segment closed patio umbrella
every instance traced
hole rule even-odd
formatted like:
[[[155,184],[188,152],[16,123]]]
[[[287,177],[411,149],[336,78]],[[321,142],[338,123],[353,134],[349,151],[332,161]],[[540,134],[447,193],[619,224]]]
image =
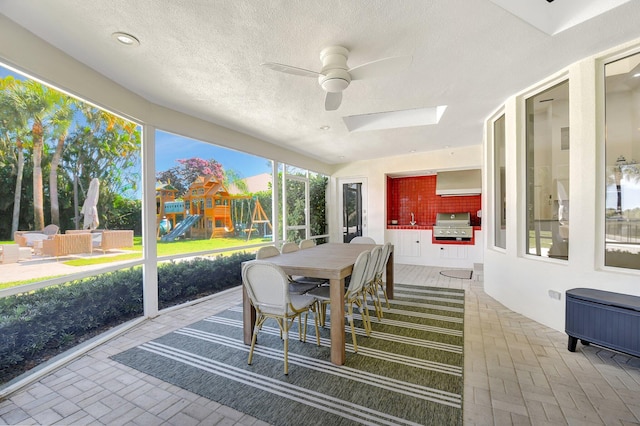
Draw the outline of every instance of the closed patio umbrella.
[[[84,216],[84,224],[83,229],[87,229],[94,230],[99,226],[99,222],[97,209],[97,205],[99,194],[99,181],[97,178],[93,178],[90,183],[89,189],[81,211]]]

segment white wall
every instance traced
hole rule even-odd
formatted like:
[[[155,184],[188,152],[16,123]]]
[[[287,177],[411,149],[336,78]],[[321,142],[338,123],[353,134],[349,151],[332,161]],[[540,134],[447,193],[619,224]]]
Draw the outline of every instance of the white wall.
[[[345,178],[366,177],[368,186],[368,235],[379,242],[384,241],[386,225],[386,174],[422,174],[426,171],[478,168],[482,168],[482,144],[478,144],[467,147],[425,152],[351,163],[336,166],[330,182],[330,200],[336,200],[333,204],[337,207],[339,194],[337,184],[338,178]],[[342,240],[341,232],[338,226],[340,213],[337,208],[331,210],[330,225],[330,235],[331,241],[337,242]]]
[[[525,214],[526,210],[524,172],[524,99],[539,89],[534,87],[508,99],[505,105],[506,120],[507,250],[493,249],[491,233],[487,235],[484,259],[484,283],[486,292],[512,310],[560,331],[564,331],[565,315],[565,290],[578,287],[596,288],[625,294],[640,295],[640,272],[603,267],[604,177],[604,135],[602,75],[602,64],[594,57],[574,64],[549,80],[570,78],[570,198],[571,202],[569,260],[565,261],[525,255]],[[492,157],[489,152],[490,144],[485,140],[485,157],[487,161],[487,174],[492,172]],[[549,297],[549,290],[561,292],[561,301]],[[487,213],[493,222],[492,205]]]

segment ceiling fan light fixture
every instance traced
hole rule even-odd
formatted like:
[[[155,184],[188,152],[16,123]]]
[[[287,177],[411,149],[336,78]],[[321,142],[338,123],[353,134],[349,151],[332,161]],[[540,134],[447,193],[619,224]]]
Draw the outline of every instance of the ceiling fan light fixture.
[[[341,92],[347,88],[350,82],[342,78],[328,78],[321,82],[321,86],[326,92],[330,92],[335,93]]]
[[[351,78],[349,74],[346,70],[342,69],[332,69],[320,75],[318,79],[321,86],[326,92],[335,93],[341,92],[347,88],[351,82]]]

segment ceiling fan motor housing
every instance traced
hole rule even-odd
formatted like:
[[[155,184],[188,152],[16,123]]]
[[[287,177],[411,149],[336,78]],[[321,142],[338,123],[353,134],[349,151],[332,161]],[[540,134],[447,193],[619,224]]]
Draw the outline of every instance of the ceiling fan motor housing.
[[[320,58],[323,64],[322,70],[318,79],[320,85],[326,92],[337,93],[341,92],[349,86],[351,80],[351,76],[348,72],[347,61],[347,57],[349,52],[346,48],[339,46],[331,46],[322,50],[320,54]]]

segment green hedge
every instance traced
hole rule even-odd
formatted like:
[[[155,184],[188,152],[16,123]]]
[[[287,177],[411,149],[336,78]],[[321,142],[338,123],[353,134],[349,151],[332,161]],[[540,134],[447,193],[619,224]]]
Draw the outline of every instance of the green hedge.
[[[46,288],[33,292],[0,299],[0,384],[5,382],[49,357],[65,350],[101,331],[118,325],[143,314],[142,285],[142,268],[131,268]],[[159,305],[161,309],[221,291],[241,284],[240,263],[254,258],[254,254],[238,253],[225,257],[211,258],[196,258],[192,260],[162,264],[158,268]]]

